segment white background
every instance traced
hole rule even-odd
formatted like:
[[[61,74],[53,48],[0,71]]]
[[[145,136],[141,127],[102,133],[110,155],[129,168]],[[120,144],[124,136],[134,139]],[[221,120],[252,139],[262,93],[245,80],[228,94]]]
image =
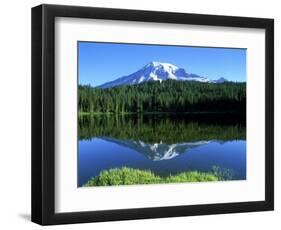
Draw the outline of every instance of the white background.
[[[30,98],[30,8],[41,3],[40,1],[1,1],[1,37],[0,61],[1,70],[0,99],[1,103],[0,124],[1,151],[0,176],[1,181],[0,200],[0,225],[2,229],[39,229],[39,226],[30,222],[30,167],[30,122],[30,111],[31,107]],[[279,165],[281,161],[280,153],[281,149],[281,118],[275,120],[275,162],[276,167],[275,174],[275,202],[276,210],[272,212],[249,213],[192,217],[169,218],[163,219],[130,221],[90,224],[79,224],[67,226],[67,229],[90,229],[94,228],[103,229],[153,229],[157,228],[168,229],[175,228],[184,229],[277,229],[280,224],[281,214],[281,202],[280,198],[281,182],[280,177],[281,169]],[[279,62],[281,50],[280,41],[280,13],[278,1],[253,1],[237,0],[233,1],[217,0],[207,1],[200,0],[188,1],[172,0],[174,1],[152,0],[133,1],[129,0],[117,0],[73,1],[44,1],[48,3],[82,5],[119,8],[172,11],[196,13],[202,13],[275,18],[275,63]],[[281,117],[281,80],[277,77],[280,73],[280,67],[276,64],[275,71],[275,117]],[[66,226],[55,226],[54,229],[64,229]]]

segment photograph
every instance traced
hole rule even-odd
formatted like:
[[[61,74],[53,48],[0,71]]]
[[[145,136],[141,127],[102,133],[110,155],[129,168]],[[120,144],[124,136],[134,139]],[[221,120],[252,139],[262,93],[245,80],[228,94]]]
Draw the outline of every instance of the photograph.
[[[274,211],[274,142],[275,138],[274,101],[274,18],[258,13],[236,15],[235,11],[212,15],[182,8],[178,11],[161,11],[157,3],[153,9],[151,0],[149,6],[142,9],[127,6],[123,8],[43,4],[32,7],[31,14],[31,124],[31,204],[31,221],[41,225],[77,224],[82,223],[180,217],[208,215],[239,213]],[[222,224],[229,227],[229,220]]]
[[[246,49],[240,48],[206,47],[138,44],[111,43],[84,41],[77,41],[78,55],[78,187],[132,185],[175,183],[246,180]]]

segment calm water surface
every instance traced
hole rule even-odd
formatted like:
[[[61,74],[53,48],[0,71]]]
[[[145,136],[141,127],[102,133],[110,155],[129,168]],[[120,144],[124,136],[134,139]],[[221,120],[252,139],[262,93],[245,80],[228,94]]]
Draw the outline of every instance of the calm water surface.
[[[188,115],[147,115],[139,116],[133,115],[121,116],[109,115],[111,116],[98,115],[79,117],[78,186],[85,184],[88,180],[97,175],[104,170],[126,166],[131,168],[148,169],[161,176],[169,175],[191,170],[206,172],[212,171],[214,166],[231,171],[233,180],[242,180],[246,179],[246,127],[241,118],[236,118],[219,115],[198,115],[194,116]]]

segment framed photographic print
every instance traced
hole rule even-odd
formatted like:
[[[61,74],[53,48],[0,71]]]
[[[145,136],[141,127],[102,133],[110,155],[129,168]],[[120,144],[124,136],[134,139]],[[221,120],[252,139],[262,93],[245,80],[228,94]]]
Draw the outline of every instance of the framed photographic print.
[[[274,97],[274,21],[269,19],[192,14],[84,7],[49,5],[40,5],[32,9],[32,221],[43,225],[153,218],[273,210],[274,204]]]

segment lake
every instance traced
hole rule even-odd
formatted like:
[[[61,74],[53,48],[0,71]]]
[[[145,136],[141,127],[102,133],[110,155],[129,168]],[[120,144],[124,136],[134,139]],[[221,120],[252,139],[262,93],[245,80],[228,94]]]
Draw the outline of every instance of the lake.
[[[101,171],[116,168],[120,168],[125,166],[130,168],[150,170],[157,175],[164,176],[173,175],[182,172],[190,171],[209,172],[217,168],[223,171],[226,170],[232,174],[229,180],[246,180],[246,131],[245,118],[237,115],[215,114],[154,114],[138,115],[134,115],[87,115],[79,116],[78,123],[79,128],[78,155],[78,186],[81,186],[93,177],[98,176]]]

